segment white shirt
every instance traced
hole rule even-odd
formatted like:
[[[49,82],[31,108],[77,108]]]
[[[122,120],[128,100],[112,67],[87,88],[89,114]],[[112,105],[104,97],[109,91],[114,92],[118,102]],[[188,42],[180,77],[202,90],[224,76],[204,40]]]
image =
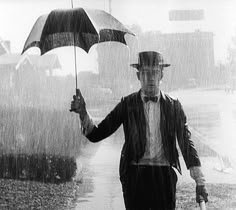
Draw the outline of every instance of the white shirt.
[[[159,96],[157,96],[159,101],[155,102],[151,101],[145,102],[143,100],[144,94],[140,94],[143,101],[144,111],[145,115],[145,119],[147,124],[146,131],[146,139],[147,139],[145,151],[144,155],[141,159],[138,164],[151,165],[170,165],[165,156],[164,155],[164,151],[163,147],[161,134],[160,129],[160,107]]]

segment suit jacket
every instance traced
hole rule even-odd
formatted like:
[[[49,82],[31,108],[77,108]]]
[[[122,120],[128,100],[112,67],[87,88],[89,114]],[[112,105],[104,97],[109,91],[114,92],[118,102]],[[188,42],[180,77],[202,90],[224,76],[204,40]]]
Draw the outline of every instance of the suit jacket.
[[[144,155],[146,140],[146,122],[143,103],[141,97],[141,90],[125,97],[121,99],[121,100],[116,106],[98,125],[93,128],[92,132],[87,135],[87,138],[92,142],[97,142],[109,136],[116,131],[121,124],[123,125],[125,140],[121,153],[120,164],[120,179],[123,184],[128,177],[129,171],[129,167],[132,161],[137,161]],[[193,166],[200,166],[201,164],[193,143],[191,140],[191,135],[186,122],[186,118],[182,106],[179,101],[161,92],[160,95],[160,127],[164,152],[165,155],[171,166],[175,167],[181,174],[181,170],[178,152],[176,146],[176,138],[180,148],[187,167],[188,169]]]

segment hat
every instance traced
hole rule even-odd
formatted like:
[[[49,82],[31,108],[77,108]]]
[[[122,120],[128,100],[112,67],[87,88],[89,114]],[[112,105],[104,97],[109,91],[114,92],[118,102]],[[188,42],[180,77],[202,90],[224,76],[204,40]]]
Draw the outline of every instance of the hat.
[[[130,66],[134,67],[135,68],[139,71],[143,66],[158,66],[167,67],[171,65],[169,64],[164,64],[163,55],[162,57],[161,53],[153,51],[142,51],[144,52],[139,52],[138,57],[138,64],[131,64]]]

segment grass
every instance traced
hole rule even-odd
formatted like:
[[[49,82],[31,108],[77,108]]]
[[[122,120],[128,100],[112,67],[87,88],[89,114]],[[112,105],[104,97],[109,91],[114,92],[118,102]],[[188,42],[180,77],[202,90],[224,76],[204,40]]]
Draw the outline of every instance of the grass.
[[[83,143],[80,127],[79,119],[73,115],[70,115],[68,111],[53,110],[28,107],[10,107],[2,106],[0,109],[0,117],[1,121],[0,128],[0,154],[42,154],[59,155],[64,156],[75,157],[79,155],[80,149]]]
[[[51,109],[22,106],[23,107],[5,106],[0,106],[0,178],[27,179],[32,180],[56,182],[57,181],[68,181],[75,175],[76,167],[76,159],[80,154],[81,149],[86,142],[81,133],[79,120],[77,116],[71,114],[67,111]]]

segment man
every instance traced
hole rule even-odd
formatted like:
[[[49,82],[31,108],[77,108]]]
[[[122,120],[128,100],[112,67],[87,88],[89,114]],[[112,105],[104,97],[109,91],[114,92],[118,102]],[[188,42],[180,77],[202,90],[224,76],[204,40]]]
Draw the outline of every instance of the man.
[[[159,89],[159,85],[162,78],[164,68],[170,66],[169,64],[164,64],[162,56],[160,53],[152,51],[139,52],[138,64],[131,64],[131,66],[137,69],[137,77],[141,85],[141,90],[123,98],[111,112],[96,126],[87,113],[84,99],[80,93],[78,97],[74,96],[74,99],[71,104],[71,109],[80,115],[84,134],[92,142],[97,142],[109,136],[116,131],[121,124],[123,124],[125,139],[121,154],[120,165],[120,180],[122,184],[123,194],[126,209],[129,210],[170,210],[175,209],[176,197],[175,198],[176,190],[177,176],[173,168],[174,166],[181,174],[181,170],[176,147],[176,138],[183,155],[187,168],[190,169],[190,175],[196,182],[196,199],[198,203],[203,198],[207,203],[207,194],[205,186],[205,180],[201,170],[201,164],[198,156],[190,137],[191,137],[186,121],[186,117],[179,101],[165,94]]]

